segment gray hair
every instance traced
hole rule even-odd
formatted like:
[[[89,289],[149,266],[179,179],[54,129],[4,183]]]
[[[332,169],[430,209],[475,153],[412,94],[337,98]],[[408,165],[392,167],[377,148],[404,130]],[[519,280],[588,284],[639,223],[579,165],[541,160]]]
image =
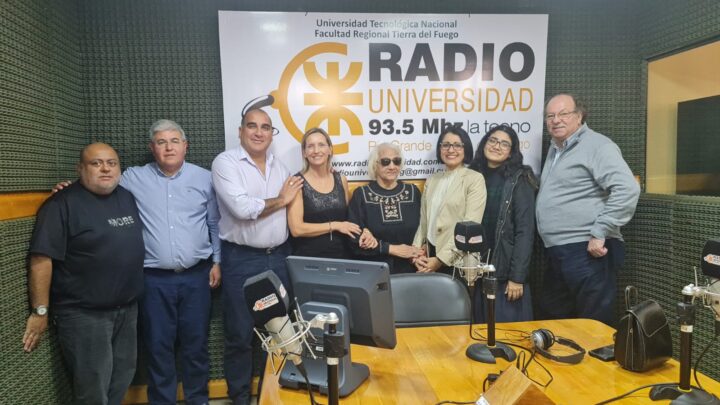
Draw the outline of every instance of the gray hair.
[[[167,119],[161,119],[154,122],[151,126],[149,130],[149,136],[151,143],[154,139],[154,135],[158,132],[167,131],[176,131],[180,133],[182,140],[186,141],[186,136],[184,131],[180,125],[174,121]]]
[[[401,150],[399,146],[393,143],[386,142],[378,145],[373,149],[372,149],[368,158],[368,175],[371,180],[377,180],[376,165],[378,163],[381,150],[389,149],[395,151],[399,157],[403,157]],[[405,162],[403,158],[403,162],[400,166],[400,172],[404,167]]]

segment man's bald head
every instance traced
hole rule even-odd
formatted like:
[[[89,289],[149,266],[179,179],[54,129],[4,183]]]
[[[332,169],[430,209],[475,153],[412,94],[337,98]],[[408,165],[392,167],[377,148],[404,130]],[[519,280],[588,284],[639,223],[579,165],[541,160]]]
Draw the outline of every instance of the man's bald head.
[[[120,165],[119,158],[115,150],[110,146],[104,143],[94,143],[84,147],[80,154],[80,159],[77,168],[81,184],[89,191],[95,194],[102,195],[107,195],[113,192],[119,183],[120,177]]]

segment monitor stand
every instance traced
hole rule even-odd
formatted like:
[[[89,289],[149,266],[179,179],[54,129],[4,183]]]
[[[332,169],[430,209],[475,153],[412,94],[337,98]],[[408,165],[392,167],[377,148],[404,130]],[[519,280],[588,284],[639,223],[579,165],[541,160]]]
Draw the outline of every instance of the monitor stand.
[[[310,301],[300,306],[300,310],[304,319],[308,320],[319,314],[327,314],[334,311],[339,317],[339,322],[337,326],[337,331],[344,334],[344,346],[347,354],[341,358],[338,367],[339,397],[347,397],[369,377],[369,369],[367,365],[358,363],[352,363],[350,349],[350,320],[347,308],[343,305]],[[323,349],[323,331],[319,329],[310,329],[314,339],[309,335],[307,340],[318,358],[314,359],[307,353],[307,347],[303,352],[302,357],[312,389],[327,396],[328,390],[327,365]],[[306,381],[292,362],[286,361],[280,375],[279,382],[281,386],[295,389],[306,388]]]

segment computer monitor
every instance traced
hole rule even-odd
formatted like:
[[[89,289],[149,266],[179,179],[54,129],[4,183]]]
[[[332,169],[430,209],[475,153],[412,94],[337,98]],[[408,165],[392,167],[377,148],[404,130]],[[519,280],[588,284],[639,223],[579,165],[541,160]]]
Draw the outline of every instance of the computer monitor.
[[[369,375],[369,368],[364,364],[352,362],[350,343],[393,349],[396,345],[396,340],[389,272],[387,264],[382,262],[376,262],[308,257],[291,256],[286,259],[294,296],[298,303],[300,311],[307,320],[318,314],[336,313],[340,319],[336,329],[344,335],[343,344],[347,354],[337,364],[339,397],[349,396]],[[303,354],[303,363],[307,373],[307,381],[302,377],[293,363],[286,362],[279,379],[280,384],[285,387],[300,388],[309,383],[312,389],[316,389],[323,393],[328,393],[328,383],[327,366],[322,356],[322,331],[313,332],[314,352],[321,357],[311,358],[305,350]]]
[[[383,262],[378,262],[294,256],[288,256],[287,263],[294,295],[300,305],[312,301],[344,305],[349,313],[351,343],[384,348],[395,348],[396,339],[388,265]]]

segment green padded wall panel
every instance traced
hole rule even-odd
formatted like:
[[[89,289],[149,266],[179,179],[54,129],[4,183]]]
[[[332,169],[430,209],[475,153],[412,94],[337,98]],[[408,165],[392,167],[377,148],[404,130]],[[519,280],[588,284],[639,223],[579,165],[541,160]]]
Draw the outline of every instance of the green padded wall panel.
[[[639,47],[642,58],[649,58],[693,46],[707,41],[720,39],[720,2],[713,0],[690,0],[684,1],[662,0],[653,0],[645,3],[646,7],[642,7],[638,10],[637,21],[641,33]]]
[[[28,355],[22,348],[22,339],[29,310],[27,295],[27,252],[34,219],[23,219],[11,221],[0,221],[0,298],[0,346],[2,350],[0,354],[0,403],[15,404],[62,404],[70,402],[71,390],[59,347],[52,327],[50,327],[37,349]]]
[[[74,166],[81,146],[87,142],[83,92],[80,46],[82,34],[75,1],[68,0],[48,2],[39,0],[25,1],[0,1],[0,128],[0,192],[38,190],[46,190],[60,179],[74,177]]]

